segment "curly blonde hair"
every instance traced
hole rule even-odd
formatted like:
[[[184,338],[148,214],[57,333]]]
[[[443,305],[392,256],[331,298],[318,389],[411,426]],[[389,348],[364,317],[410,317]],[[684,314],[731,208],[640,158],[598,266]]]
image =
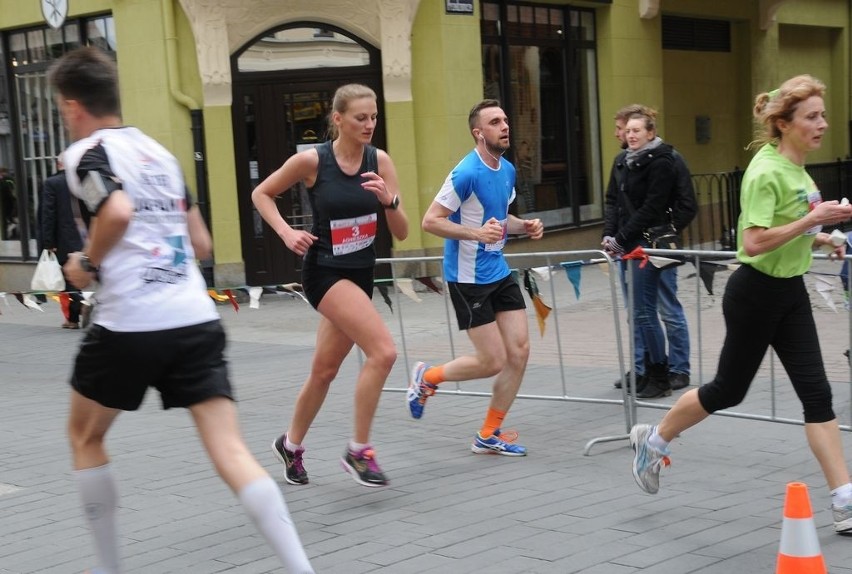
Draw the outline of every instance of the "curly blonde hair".
[[[755,140],[750,143],[748,148],[759,147],[767,143],[778,141],[781,137],[781,132],[777,125],[779,120],[791,122],[799,103],[813,96],[824,97],[826,86],[819,80],[809,75],[805,74],[796,76],[785,81],[778,89],[758,94],[753,109],[753,113],[755,124]]]

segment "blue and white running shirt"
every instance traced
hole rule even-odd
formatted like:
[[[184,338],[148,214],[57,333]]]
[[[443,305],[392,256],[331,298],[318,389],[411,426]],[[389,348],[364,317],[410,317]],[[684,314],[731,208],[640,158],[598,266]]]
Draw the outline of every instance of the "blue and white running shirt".
[[[446,281],[473,284],[488,284],[501,280],[511,273],[502,251],[506,241],[507,233],[508,207],[515,198],[515,167],[501,156],[499,168],[493,169],[488,166],[474,149],[450,172],[434,200],[453,212],[447,219],[466,227],[479,228],[493,216],[503,226],[503,235],[500,241],[492,244],[484,244],[474,240],[445,239],[443,267]]]

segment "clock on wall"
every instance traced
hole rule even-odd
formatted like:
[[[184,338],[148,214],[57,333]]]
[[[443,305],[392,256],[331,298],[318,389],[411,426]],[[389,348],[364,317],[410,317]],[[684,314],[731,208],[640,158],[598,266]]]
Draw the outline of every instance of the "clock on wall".
[[[41,0],[41,8],[44,19],[49,26],[55,29],[61,28],[68,14],[68,0]]]

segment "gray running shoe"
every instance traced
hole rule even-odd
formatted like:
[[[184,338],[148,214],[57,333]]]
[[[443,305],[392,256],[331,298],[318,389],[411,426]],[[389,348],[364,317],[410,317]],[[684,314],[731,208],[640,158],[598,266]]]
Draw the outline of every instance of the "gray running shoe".
[[[835,532],[842,535],[852,535],[852,504],[849,504],[844,507],[840,508],[832,506]]]
[[[634,425],[631,430],[629,440],[631,446],[635,452],[632,467],[634,479],[641,489],[650,494],[656,494],[659,489],[659,475],[661,468],[670,466],[669,452],[662,452],[648,444],[648,439],[653,433],[654,427],[646,424]],[[852,517],[852,508],[850,508],[850,517]]]

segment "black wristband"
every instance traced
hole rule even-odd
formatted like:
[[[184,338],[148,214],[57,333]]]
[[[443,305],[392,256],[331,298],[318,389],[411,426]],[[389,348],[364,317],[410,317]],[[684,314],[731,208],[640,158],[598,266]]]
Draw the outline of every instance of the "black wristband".
[[[400,199],[398,195],[394,195],[394,196],[390,204],[382,206],[386,209],[395,210],[399,207],[400,201]]]
[[[80,265],[83,270],[90,273],[95,273],[99,272],[99,267],[94,266],[91,262],[87,254],[82,254],[79,259]]]

